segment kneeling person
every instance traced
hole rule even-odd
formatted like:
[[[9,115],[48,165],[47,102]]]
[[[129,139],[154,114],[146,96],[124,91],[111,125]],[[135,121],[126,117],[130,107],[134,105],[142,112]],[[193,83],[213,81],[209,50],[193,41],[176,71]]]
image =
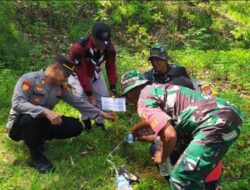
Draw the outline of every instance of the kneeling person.
[[[8,133],[10,138],[15,141],[23,140],[29,149],[31,158],[30,165],[35,168],[40,172],[46,172],[53,171],[54,167],[43,154],[43,150],[45,141],[51,139],[64,139],[77,136],[82,132],[83,128],[82,124],[77,119],[70,117],[62,116],[52,110],[59,101],[61,99],[68,103],[80,111],[85,113],[92,118],[99,116],[112,120],[114,118],[111,114],[103,112],[86,101],[72,95],[69,87],[66,82],[69,75],[73,73],[74,68],[73,63],[61,55],[58,55],[50,66],[44,70],[42,70],[25,74],[19,79],[15,87],[12,101],[12,105],[7,126]]]
[[[128,101],[136,105],[138,113],[142,119],[141,123],[131,131],[134,136],[139,128],[149,125],[160,138],[154,158],[156,163],[162,163],[171,153],[175,147],[178,149],[179,142],[186,144],[186,148],[175,165],[171,173],[170,182],[171,189],[192,189],[196,190],[201,189],[205,189],[203,179],[208,176],[211,171],[227,152],[229,148],[239,135],[243,119],[238,109],[221,98],[205,95],[187,88],[170,84],[157,84],[147,85],[148,81],[136,71],[131,71],[123,75],[121,81],[124,92]]]

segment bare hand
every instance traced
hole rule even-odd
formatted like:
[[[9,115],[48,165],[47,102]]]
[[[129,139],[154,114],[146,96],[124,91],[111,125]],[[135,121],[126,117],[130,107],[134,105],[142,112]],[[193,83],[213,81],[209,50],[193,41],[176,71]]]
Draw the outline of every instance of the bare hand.
[[[161,140],[160,137],[161,136],[155,136],[154,141],[156,150],[154,156],[154,162],[158,164],[162,163],[162,158],[163,150],[162,145],[163,145]]]
[[[48,121],[50,121],[52,125],[59,125],[63,122],[62,121],[61,115],[60,115],[57,113],[48,109],[47,109],[43,112],[46,118],[50,120]]]
[[[105,112],[102,111],[98,114],[101,116],[106,119],[111,120],[112,120],[113,122],[114,118],[113,114],[112,114]]]
[[[136,138],[140,141],[143,141],[154,142],[154,139],[156,135],[154,134],[150,135],[147,135],[139,136]]]
[[[141,137],[142,136],[146,136],[153,135],[154,133],[154,132],[150,126],[145,120],[142,120],[140,121],[131,128],[130,131],[133,136]]]
[[[157,150],[154,155],[154,162],[157,164],[161,164],[162,162],[162,150]]]
[[[91,95],[92,96],[88,96],[89,101],[92,105],[96,107],[97,105],[97,101],[95,96]]]

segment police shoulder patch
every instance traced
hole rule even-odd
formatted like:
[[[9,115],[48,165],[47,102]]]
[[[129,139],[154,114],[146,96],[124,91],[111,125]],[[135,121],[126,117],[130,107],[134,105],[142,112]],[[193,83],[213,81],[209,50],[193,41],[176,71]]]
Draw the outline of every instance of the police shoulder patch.
[[[27,92],[31,89],[32,83],[30,80],[24,80],[22,84],[21,85],[21,89],[25,92]]]
[[[41,85],[45,85],[46,84],[46,80],[44,79],[43,78],[40,82]]]

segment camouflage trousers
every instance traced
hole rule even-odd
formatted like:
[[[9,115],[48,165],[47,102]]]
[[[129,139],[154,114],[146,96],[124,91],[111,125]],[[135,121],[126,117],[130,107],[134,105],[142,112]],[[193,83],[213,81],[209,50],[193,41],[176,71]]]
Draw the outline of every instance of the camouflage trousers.
[[[226,125],[222,126],[222,123],[218,123],[213,126],[210,125],[209,128],[215,130],[210,130],[209,135],[204,131],[200,130],[194,137],[178,160],[173,169],[171,173],[170,182],[170,186],[171,190],[201,190],[205,189],[205,185],[203,179],[205,179],[212,170],[227,152],[229,148],[237,138],[240,133],[241,123],[237,124],[233,123],[233,125]],[[216,139],[222,139],[217,141]]]

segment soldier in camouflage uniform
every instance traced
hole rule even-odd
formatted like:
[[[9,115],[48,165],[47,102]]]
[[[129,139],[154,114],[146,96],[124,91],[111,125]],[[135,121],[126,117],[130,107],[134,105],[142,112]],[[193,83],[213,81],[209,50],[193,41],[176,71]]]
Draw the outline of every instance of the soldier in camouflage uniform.
[[[154,83],[167,84],[165,83],[177,85],[189,88],[197,91],[201,91],[204,94],[210,94],[215,95],[218,93],[214,89],[212,85],[208,83],[203,81],[199,81],[191,80],[186,70],[186,68],[180,65],[170,63],[171,59],[168,54],[167,50],[162,44],[157,44],[150,49],[150,55],[148,60],[151,61],[152,69],[144,73],[144,77],[152,83],[150,84]],[[211,179],[206,179],[206,188],[210,190],[215,190],[219,189],[219,180]],[[174,165],[183,151],[178,150],[172,152],[170,156],[170,162]],[[220,170],[211,172],[211,176],[216,173],[218,177],[221,170],[221,163],[214,169],[220,168]],[[153,142],[150,148],[150,153],[152,157],[154,154],[155,149],[155,145]],[[169,172],[168,175],[165,171],[164,177],[168,182],[169,176]],[[161,166],[159,166],[161,175],[164,175],[161,171]],[[163,165],[167,165],[164,162]],[[168,160],[165,161],[168,162]],[[184,152],[184,147],[183,150]]]
[[[170,84],[157,84],[147,85],[148,81],[136,71],[131,71],[124,74],[121,80],[124,95],[126,95],[127,100],[137,106],[138,113],[142,119],[140,124],[130,132],[135,136],[139,129],[149,125],[160,138],[161,144],[157,148],[155,155],[155,162],[160,163],[166,159],[171,153],[175,147],[178,147],[178,139],[185,139],[186,148],[175,165],[171,173],[170,182],[170,187],[175,190],[188,189],[196,190],[205,189],[204,181],[203,180],[226,153],[228,149],[237,138],[239,136],[243,119],[238,109],[224,100],[220,98],[202,94],[184,87]]]
[[[152,68],[152,69],[144,73],[144,77],[152,83],[157,83],[164,84],[168,83],[182,86],[187,87],[191,89],[195,89],[193,83],[187,73],[186,68],[180,65],[174,64],[169,64],[169,60],[171,60],[171,59],[168,54],[166,49],[163,45],[159,44],[154,45],[150,50],[150,55],[148,60],[151,62]]]

